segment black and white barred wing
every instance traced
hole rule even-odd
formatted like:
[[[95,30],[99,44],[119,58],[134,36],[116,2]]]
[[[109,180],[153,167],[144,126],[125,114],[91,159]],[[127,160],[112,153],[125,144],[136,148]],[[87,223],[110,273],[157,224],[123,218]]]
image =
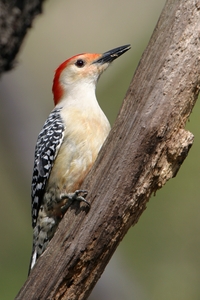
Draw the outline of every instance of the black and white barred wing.
[[[32,190],[31,194],[32,198],[32,225],[34,229],[37,221],[38,213],[41,203],[44,195],[46,184],[50,175],[54,162],[59,150],[63,140],[65,127],[61,118],[60,113],[61,108],[53,110],[46,121],[40,134],[39,134],[35,150],[35,156],[33,172],[32,183]]]

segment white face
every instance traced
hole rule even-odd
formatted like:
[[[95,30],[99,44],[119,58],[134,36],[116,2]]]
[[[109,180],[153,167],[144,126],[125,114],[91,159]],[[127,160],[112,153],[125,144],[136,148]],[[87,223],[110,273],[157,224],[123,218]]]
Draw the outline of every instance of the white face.
[[[109,62],[104,63],[102,62],[97,62],[104,54],[90,54],[86,53],[88,54],[83,54],[77,55],[67,60],[60,65],[56,71],[54,78],[53,85],[54,102],[56,106],[61,100],[71,99],[79,97],[79,98],[83,98],[83,96],[87,94],[94,95],[97,81],[102,72],[109,66]]]
[[[92,63],[94,62],[102,56],[102,54],[81,54],[70,59],[66,67],[62,72],[60,76],[60,83],[63,85],[64,89],[75,84],[75,85],[79,85],[79,81],[81,84],[86,83],[90,84],[92,83],[96,85],[96,83],[98,79],[101,74],[109,65],[109,63],[103,63],[105,64],[97,63]]]

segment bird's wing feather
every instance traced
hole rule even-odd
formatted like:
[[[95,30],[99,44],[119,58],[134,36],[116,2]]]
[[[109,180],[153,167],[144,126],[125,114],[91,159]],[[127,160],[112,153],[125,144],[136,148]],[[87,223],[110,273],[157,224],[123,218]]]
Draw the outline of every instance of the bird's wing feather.
[[[38,138],[35,150],[35,160],[33,172],[32,183],[32,189],[31,193],[32,199],[32,225],[34,229],[37,221],[38,213],[44,194],[46,184],[48,180],[55,160],[61,145],[63,141],[65,126],[61,117],[60,112],[61,108],[57,108],[52,111],[45,123],[42,130],[39,135]]]

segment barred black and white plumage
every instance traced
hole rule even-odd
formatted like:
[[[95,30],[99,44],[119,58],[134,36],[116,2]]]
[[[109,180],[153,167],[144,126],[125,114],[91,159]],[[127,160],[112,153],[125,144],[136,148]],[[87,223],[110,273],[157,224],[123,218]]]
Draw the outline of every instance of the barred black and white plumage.
[[[61,108],[57,108],[52,111],[45,123],[42,130],[39,135],[36,145],[35,152],[35,156],[33,172],[32,183],[32,194],[31,192],[32,200],[32,223],[33,229],[36,225],[37,219],[40,206],[41,205],[45,190],[45,187],[49,177],[55,160],[63,140],[65,127],[61,117],[60,112]]]

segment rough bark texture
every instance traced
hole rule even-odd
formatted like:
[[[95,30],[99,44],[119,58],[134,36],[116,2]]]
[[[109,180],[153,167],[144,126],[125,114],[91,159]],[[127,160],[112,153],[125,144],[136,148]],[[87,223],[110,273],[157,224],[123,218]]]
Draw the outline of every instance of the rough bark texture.
[[[16,55],[17,54],[22,43],[22,41],[28,29],[31,25],[34,18],[37,14],[41,13],[42,4],[44,0],[0,0],[0,75],[4,71],[10,70],[13,66]]]
[[[161,187],[172,177],[176,175],[193,142],[193,135],[184,129],[187,120],[198,96],[200,80],[200,2],[189,0],[168,0],[165,6],[148,46],[143,55],[130,86],[115,124],[92,170],[82,186],[90,192],[87,199],[92,204],[89,211],[82,203],[80,208],[77,203],[68,210],[48,248],[38,261],[16,299],[86,299],[105,268],[113,253],[131,225],[135,224],[144,210],[151,194]]]

